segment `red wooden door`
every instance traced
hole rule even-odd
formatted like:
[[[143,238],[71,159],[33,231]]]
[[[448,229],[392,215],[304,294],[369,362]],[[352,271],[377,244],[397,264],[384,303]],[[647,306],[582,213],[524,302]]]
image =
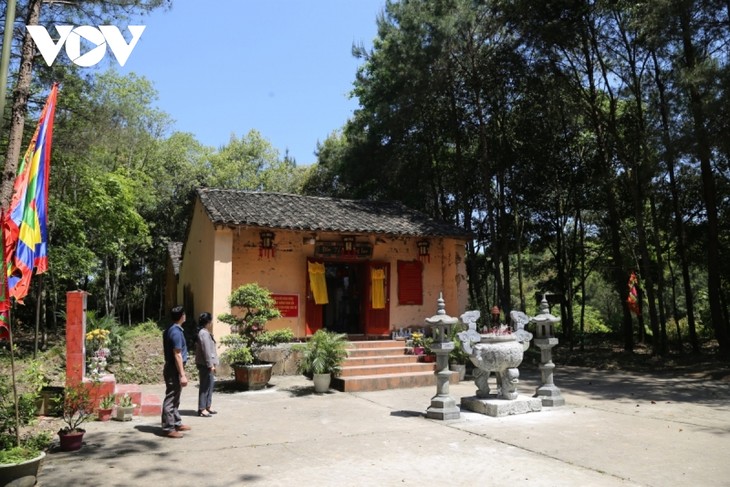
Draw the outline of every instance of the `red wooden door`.
[[[305,273],[306,277],[306,292],[305,315],[305,332],[307,336],[314,334],[318,330],[322,328],[323,324],[323,305],[319,305],[315,303],[310,281],[308,267],[309,262],[324,263],[321,260],[307,259],[307,268]]]
[[[367,266],[366,274],[367,291],[365,312],[365,333],[372,335],[390,335],[389,313],[390,307],[390,263],[369,262]],[[377,268],[384,270],[385,276],[384,286],[385,300],[385,307],[381,309],[374,309],[372,297],[373,293],[372,270]]]

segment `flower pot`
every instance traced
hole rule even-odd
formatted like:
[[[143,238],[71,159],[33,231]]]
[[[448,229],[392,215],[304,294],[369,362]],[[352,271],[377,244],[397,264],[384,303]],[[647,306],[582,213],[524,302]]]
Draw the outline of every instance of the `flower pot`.
[[[242,390],[259,390],[265,388],[271,378],[274,363],[265,363],[267,364],[235,365],[232,366],[234,370],[236,382]]]
[[[313,379],[315,392],[320,393],[324,393],[328,391],[330,387],[331,380],[331,376],[330,372],[325,374],[313,374]]]
[[[82,445],[83,438],[85,431],[76,431],[68,433],[63,433],[59,432],[60,448],[63,451],[76,451],[80,449]]]
[[[113,408],[99,408],[97,412],[98,416],[98,420],[104,422],[109,421],[112,417]]]
[[[419,357],[422,362],[428,363],[432,363],[436,362],[436,356],[432,354],[424,354]]]
[[[417,347],[413,347],[413,354],[419,356],[424,354],[425,352],[425,348],[416,346]]]
[[[36,484],[37,477],[43,460],[46,456],[45,452],[41,452],[37,457],[17,464],[0,464],[0,485],[26,485],[31,486]]]
[[[126,407],[117,406],[116,410],[116,414],[114,417],[115,420],[120,421],[130,421],[133,419],[134,409],[134,405]]]

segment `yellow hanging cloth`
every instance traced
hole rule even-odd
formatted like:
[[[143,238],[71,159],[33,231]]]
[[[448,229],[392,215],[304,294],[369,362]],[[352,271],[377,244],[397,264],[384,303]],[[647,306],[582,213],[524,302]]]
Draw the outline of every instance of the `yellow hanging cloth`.
[[[323,263],[309,262],[308,265],[308,270],[310,282],[310,287],[314,298],[315,304],[320,305],[328,304],[328,298],[325,274],[325,267]]]
[[[385,280],[385,271],[381,268],[372,268],[371,272],[372,292],[372,309],[385,309],[385,288],[384,284]]]

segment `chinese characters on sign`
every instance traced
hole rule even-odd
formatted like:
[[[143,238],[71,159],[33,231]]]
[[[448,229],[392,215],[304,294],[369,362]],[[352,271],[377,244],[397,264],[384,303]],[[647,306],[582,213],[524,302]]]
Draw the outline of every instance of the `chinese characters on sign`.
[[[299,296],[296,294],[270,294],[276,303],[276,307],[284,318],[296,318],[299,314]]]

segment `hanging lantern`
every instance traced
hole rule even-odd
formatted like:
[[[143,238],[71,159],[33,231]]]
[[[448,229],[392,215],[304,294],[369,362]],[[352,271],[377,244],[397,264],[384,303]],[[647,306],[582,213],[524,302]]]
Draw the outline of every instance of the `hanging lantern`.
[[[419,260],[424,261],[426,260],[430,263],[430,242],[427,240],[422,240],[417,243]]]
[[[274,245],[274,233],[269,231],[264,231],[260,233],[259,258],[264,256],[268,258],[273,257],[275,252]]]

